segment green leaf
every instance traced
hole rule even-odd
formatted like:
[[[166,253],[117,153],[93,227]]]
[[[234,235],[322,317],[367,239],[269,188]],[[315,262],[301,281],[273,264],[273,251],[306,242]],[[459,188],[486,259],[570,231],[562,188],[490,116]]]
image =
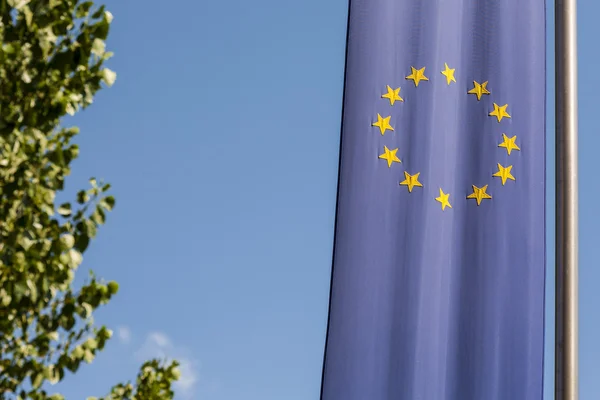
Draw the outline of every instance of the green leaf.
[[[112,330],[108,329],[107,329],[104,327],[103,327],[99,330],[98,335],[98,337],[103,340],[106,340],[111,338],[113,334]]]
[[[26,282],[30,299],[34,302],[38,301],[37,300],[38,292],[34,282],[30,279],[29,278]]]
[[[92,316],[93,311],[93,307],[88,303],[85,302],[81,304],[81,305],[84,311],[85,312],[81,315],[85,318],[88,318]]]
[[[20,10],[28,4],[29,4],[31,0],[9,0],[7,1],[9,5],[17,10]]]
[[[77,239],[75,244],[75,248],[80,252],[83,253],[87,248],[89,246],[90,238],[87,234],[82,234],[77,237]]]
[[[117,282],[113,281],[112,281],[107,284],[108,292],[112,295],[117,294],[119,289],[119,285]]]
[[[22,11],[25,17],[26,23],[28,27],[31,27],[33,18],[33,13],[29,7],[30,6],[25,5],[22,7]]]
[[[16,53],[16,49],[14,45],[11,43],[5,43],[2,48],[4,53],[11,54],[12,54]]]
[[[0,304],[2,304],[2,306],[7,307],[10,305],[12,298],[11,296],[2,289],[0,292]]]
[[[63,250],[67,250],[72,249],[75,243],[75,239],[73,235],[69,234],[66,234],[61,237],[60,242],[61,240],[61,247]]]
[[[89,350],[85,350],[83,359],[89,364],[90,363],[94,360],[95,356],[93,352]]]
[[[92,53],[96,55],[101,57],[105,52],[106,47],[104,41],[98,38],[95,38],[92,45]]]
[[[86,191],[82,190],[78,192],[77,197],[77,201],[79,204],[83,204],[87,203],[90,199],[90,198]]]
[[[73,104],[69,103],[66,106],[66,111],[69,115],[74,116],[77,110],[76,108]]]
[[[30,249],[33,245],[35,242],[27,237],[21,237],[20,239],[20,243],[24,250],[26,251]]]
[[[72,214],[71,205],[70,203],[63,203],[57,210],[58,214],[62,215],[63,216],[69,216]]]
[[[85,220],[85,222],[83,223],[85,231],[88,237],[93,238],[96,236],[97,232],[97,228],[95,224],[91,221],[89,220]]]
[[[110,25],[110,21],[109,23],[106,17],[92,25],[92,28],[90,32],[94,37],[104,40],[107,38],[109,31]],[[111,17],[112,19],[112,13],[111,15],[110,13]]]
[[[78,359],[82,359],[85,353],[85,352],[82,346],[77,346],[73,349],[72,354],[72,356]]]
[[[60,380],[60,376],[58,370],[54,364],[49,364],[46,368],[44,375],[47,380],[52,384],[57,384]]]
[[[104,212],[100,206],[98,206],[94,211],[91,216],[91,219],[99,225],[101,225],[105,223],[105,217],[106,217]]]
[[[90,338],[84,343],[83,347],[88,350],[93,351],[97,348],[98,344],[98,343],[95,338]]]
[[[14,298],[17,302],[21,300],[22,297],[26,295],[27,290],[27,286],[26,282],[17,282],[14,286],[14,290],[13,294]]]
[[[102,5],[92,14],[92,18],[95,19],[99,18],[104,15],[105,11],[105,7],[106,6]]]
[[[36,389],[40,387],[44,379],[44,377],[43,373],[36,373],[31,376],[31,383],[33,388]]]
[[[116,74],[116,73],[111,70],[105,67],[102,71],[102,80],[110,87],[113,85],[116,80],[117,75]]]
[[[81,3],[76,7],[75,16],[77,18],[82,18],[88,15],[89,11],[93,5],[93,1],[88,1]]]
[[[82,254],[78,251],[74,249],[70,249],[68,253],[70,258],[70,267],[72,268],[76,268],[82,263],[83,259]]]
[[[115,200],[113,196],[107,196],[107,197],[100,201],[100,204],[105,210],[110,211],[114,208],[115,202]]]

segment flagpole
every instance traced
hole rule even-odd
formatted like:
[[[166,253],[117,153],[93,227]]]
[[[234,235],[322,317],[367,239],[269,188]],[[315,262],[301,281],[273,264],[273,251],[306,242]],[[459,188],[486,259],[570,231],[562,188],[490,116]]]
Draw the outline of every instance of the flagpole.
[[[578,400],[578,209],[577,100],[577,49],[576,0],[555,0],[555,10],[556,116],[556,295],[555,358],[555,400]]]

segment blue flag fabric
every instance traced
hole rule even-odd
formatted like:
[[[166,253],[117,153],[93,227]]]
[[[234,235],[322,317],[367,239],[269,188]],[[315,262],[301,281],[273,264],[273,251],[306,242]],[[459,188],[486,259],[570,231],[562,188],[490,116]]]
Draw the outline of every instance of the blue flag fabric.
[[[339,181],[330,308],[321,393],[321,400],[533,400],[542,398],[543,370],[545,246],[545,2],[541,0],[354,0],[350,3]]]

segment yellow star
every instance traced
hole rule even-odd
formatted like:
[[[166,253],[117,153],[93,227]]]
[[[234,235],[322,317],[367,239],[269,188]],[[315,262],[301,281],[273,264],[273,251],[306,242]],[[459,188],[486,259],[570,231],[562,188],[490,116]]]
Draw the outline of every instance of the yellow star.
[[[505,167],[498,163],[498,172],[494,173],[493,176],[496,177],[500,177],[502,181],[502,185],[506,185],[505,184],[508,178],[509,179],[515,181],[515,177],[511,174],[512,166],[512,165]]]
[[[413,80],[416,87],[417,85],[418,87],[420,80],[427,81],[430,80],[424,75],[425,67],[422,68],[417,70],[417,69],[411,66],[411,69],[412,73],[408,76],[405,78],[408,80]]]
[[[468,94],[475,94],[477,97],[478,101],[481,100],[482,95],[487,94],[488,96],[491,92],[487,89],[488,80],[482,83],[481,84],[475,81],[473,81],[474,88],[468,91]]]
[[[388,168],[391,168],[392,163],[395,162],[400,163],[401,161],[397,156],[396,154],[398,150],[398,148],[391,150],[386,147],[388,146],[384,146],[384,154],[379,155],[379,158],[382,159],[387,160],[388,166]]]
[[[510,155],[512,150],[519,150],[520,152],[520,149],[515,142],[517,137],[516,135],[510,138],[505,134],[503,132],[503,142],[498,145],[498,147],[502,147],[507,149],[508,155]]]
[[[443,210],[445,210],[446,207],[452,208],[451,204],[449,202],[449,198],[450,194],[445,194],[441,188],[439,189],[440,195],[440,196],[435,199],[437,201],[441,203],[442,209]]]
[[[450,69],[447,63],[445,63],[445,70],[440,72],[446,77],[447,81],[447,84],[450,85],[452,81],[455,82],[456,82],[454,75],[455,71],[455,69]]]
[[[393,89],[388,85],[387,86],[387,93],[382,95],[383,96],[380,97],[389,99],[390,103],[390,105],[394,105],[395,101],[399,101],[403,102],[405,100],[399,96],[400,88],[400,87]]]
[[[478,207],[481,203],[482,199],[492,199],[492,196],[486,193],[486,191],[488,187],[488,185],[486,185],[481,188],[478,187],[474,185],[472,185],[473,189],[473,193],[467,196],[467,199],[476,199]]]
[[[385,131],[389,129],[389,130],[394,131],[394,129],[389,123],[391,116],[388,116],[384,118],[379,114],[377,114],[377,122],[372,123],[372,126],[379,127],[382,136],[383,134],[384,136]]]
[[[501,106],[495,103],[493,103],[494,109],[493,111],[489,113],[489,116],[496,116],[499,123],[501,121],[503,117],[510,118],[512,117],[507,113],[506,109],[508,106],[508,104]]]
[[[418,187],[423,187],[423,186],[418,180],[420,173],[416,173],[415,175],[411,175],[404,171],[405,180],[399,183],[402,185],[408,186],[408,192],[412,192],[413,187],[417,186]]]

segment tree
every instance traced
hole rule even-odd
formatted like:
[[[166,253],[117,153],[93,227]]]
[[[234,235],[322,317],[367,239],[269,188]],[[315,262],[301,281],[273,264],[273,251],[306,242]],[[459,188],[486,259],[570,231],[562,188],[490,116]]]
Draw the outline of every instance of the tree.
[[[56,193],[62,190],[72,162],[79,155],[79,147],[71,141],[79,132],[76,127],[64,127],[60,120],[92,104],[95,93],[104,85],[111,86],[117,75],[102,64],[113,55],[104,48],[112,16],[103,6],[95,7],[92,1],[66,0],[0,0],[0,349],[0,399],[62,399],[61,394],[48,394],[45,389],[62,380],[67,372],[75,373],[83,362],[90,363],[111,337],[111,331],[104,326],[95,327],[92,318],[95,309],[108,303],[118,290],[118,283],[101,281],[93,275],[83,287],[76,289],[73,284],[75,274],[91,241],[115,204],[115,199],[107,193],[110,185],[91,179],[89,189],[79,191],[74,202],[55,204]],[[165,400],[173,397],[172,384],[179,376],[176,362],[152,360],[143,365],[135,384],[118,384],[105,399]]]

